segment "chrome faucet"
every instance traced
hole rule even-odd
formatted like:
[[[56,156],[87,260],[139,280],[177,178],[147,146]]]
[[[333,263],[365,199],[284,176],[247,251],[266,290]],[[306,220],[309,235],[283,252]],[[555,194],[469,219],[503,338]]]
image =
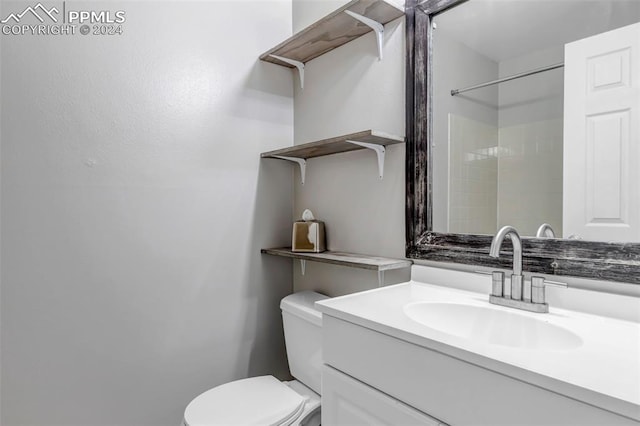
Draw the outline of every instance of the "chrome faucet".
[[[555,234],[551,226],[547,223],[543,223],[538,229],[536,234],[536,238],[555,238]]]
[[[516,300],[521,300],[522,298],[523,285],[522,268],[522,245],[520,236],[515,228],[511,226],[504,226],[497,232],[492,241],[490,251],[490,257],[499,258],[499,252],[503,242],[506,237],[510,237],[513,247],[513,273],[511,276],[511,294],[510,298]],[[529,300],[531,300],[530,291],[529,287]],[[504,291],[502,296],[504,298]]]
[[[535,312],[544,313],[548,312],[549,307],[545,299],[545,285],[553,285],[567,287],[568,284],[551,281],[547,281],[542,277],[532,277],[531,281],[527,281],[523,279],[522,270],[522,242],[520,236],[515,228],[511,226],[503,226],[496,234],[492,240],[490,251],[490,257],[499,258],[500,249],[505,238],[510,237],[513,248],[513,273],[511,276],[511,293],[509,297],[504,292],[505,286],[504,273],[497,271],[492,272],[492,289],[489,301],[490,303]],[[553,232],[548,224],[543,224],[538,231],[538,233],[546,226],[553,234]]]

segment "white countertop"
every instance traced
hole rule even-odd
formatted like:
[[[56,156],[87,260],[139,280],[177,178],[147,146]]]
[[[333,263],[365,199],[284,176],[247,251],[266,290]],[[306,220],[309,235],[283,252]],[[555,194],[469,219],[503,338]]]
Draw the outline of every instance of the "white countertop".
[[[406,304],[419,301],[464,303],[477,305],[488,304],[488,294],[435,285],[423,282],[410,282],[340,297],[316,303],[317,308],[324,313],[474,364],[601,408],[635,419],[640,421],[640,323],[552,307],[548,314],[540,314],[491,305],[496,309],[502,309],[538,319],[564,328],[578,335],[583,341],[581,346],[567,350],[529,349],[500,346],[446,334],[411,320],[402,310]],[[456,272],[459,278],[465,275],[477,280],[477,274]]]

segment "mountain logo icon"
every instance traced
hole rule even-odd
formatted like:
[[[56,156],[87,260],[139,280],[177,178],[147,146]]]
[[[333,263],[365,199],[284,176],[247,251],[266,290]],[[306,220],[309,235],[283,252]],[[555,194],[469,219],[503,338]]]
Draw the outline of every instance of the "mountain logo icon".
[[[55,23],[59,22],[58,21],[54,14],[59,14],[59,10],[54,7],[48,9],[40,3],[35,6],[29,6],[22,12],[17,14],[13,13],[9,14],[4,20],[0,21],[0,23],[5,24],[12,20],[16,23],[20,22],[22,18],[29,14],[34,15],[39,22],[44,23],[44,17],[48,17],[50,19]]]

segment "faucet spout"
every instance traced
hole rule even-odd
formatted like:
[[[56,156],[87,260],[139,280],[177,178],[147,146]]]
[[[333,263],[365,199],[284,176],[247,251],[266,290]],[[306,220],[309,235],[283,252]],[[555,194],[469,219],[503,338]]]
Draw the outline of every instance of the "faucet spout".
[[[522,276],[522,245],[520,236],[515,228],[511,226],[504,226],[495,235],[492,240],[490,251],[490,257],[499,258],[499,253],[503,242],[506,237],[510,237],[513,247],[513,274],[517,276]]]
[[[536,234],[536,238],[555,238],[555,234],[551,226],[547,223],[543,223],[538,229]]]

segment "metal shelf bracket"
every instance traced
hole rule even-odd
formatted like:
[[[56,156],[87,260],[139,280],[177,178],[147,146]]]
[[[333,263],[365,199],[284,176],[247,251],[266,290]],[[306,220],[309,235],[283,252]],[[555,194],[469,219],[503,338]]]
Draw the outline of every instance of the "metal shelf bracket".
[[[306,270],[306,260],[304,259],[300,259],[301,273],[304,277]]]
[[[345,141],[352,144],[358,145],[376,152],[378,162],[379,178],[383,180],[384,166],[385,156],[386,150],[384,145],[375,144],[369,143],[350,140]]]
[[[269,56],[291,65],[297,68],[299,74],[301,90],[302,89],[304,88],[304,63],[303,63],[299,61],[272,54],[269,54]]]
[[[384,271],[382,270],[380,271],[378,271],[378,287],[383,287],[384,285]]]
[[[301,180],[302,185],[304,185],[305,181],[306,169],[306,160],[302,158],[283,156],[274,156],[272,157],[296,163],[298,164],[300,168]]]
[[[371,28],[375,32],[376,36],[377,45],[378,51],[378,59],[382,61],[383,55],[384,26],[380,23],[374,20],[349,10],[345,10],[345,14],[346,13],[351,16],[355,19],[363,23]]]

